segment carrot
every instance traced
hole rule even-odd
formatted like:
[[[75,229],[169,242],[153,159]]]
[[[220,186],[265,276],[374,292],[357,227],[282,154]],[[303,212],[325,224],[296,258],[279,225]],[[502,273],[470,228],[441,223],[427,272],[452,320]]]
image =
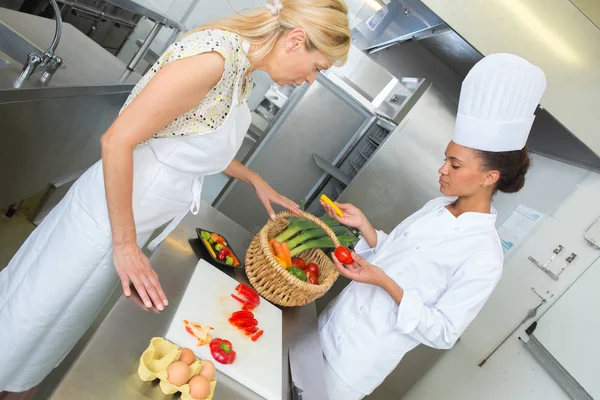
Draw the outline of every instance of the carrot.
[[[283,256],[286,257],[282,259],[290,266],[292,265],[291,255],[290,254],[290,250],[287,242],[285,242],[282,244],[283,250]]]
[[[269,240],[269,243],[271,247],[271,250],[275,256],[276,254],[275,243],[277,243],[277,241],[274,237],[273,239]]]
[[[289,268],[287,267],[291,266],[291,260],[289,264],[288,263],[285,255],[285,251],[284,248],[282,244],[276,241],[273,244],[276,257],[282,260],[284,264],[284,268]]]

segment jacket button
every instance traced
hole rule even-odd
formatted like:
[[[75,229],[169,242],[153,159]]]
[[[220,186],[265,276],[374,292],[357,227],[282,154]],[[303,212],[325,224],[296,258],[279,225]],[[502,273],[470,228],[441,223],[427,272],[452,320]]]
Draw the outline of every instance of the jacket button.
[[[418,246],[417,245],[416,250],[420,250],[420,246]]]
[[[459,231],[459,227],[456,227],[455,230],[458,231]]]
[[[341,336],[338,336],[337,338],[338,342],[341,341]]]
[[[363,306],[360,306],[359,310],[362,312],[363,310]]]
[[[408,236],[408,232],[406,232],[405,231],[404,236]]]

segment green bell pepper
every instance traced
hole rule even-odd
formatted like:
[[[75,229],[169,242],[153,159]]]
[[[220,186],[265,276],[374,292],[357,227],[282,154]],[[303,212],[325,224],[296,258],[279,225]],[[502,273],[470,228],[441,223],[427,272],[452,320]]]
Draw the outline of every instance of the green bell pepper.
[[[210,233],[209,233],[205,231],[201,231],[201,238],[205,239],[206,240],[210,239]]]
[[[288,268],[288,272],[289,272],[293,275],[300,280],[305,282],[307,281],[307,277],[305,273],[299,268],[295,267],[292,267]]]

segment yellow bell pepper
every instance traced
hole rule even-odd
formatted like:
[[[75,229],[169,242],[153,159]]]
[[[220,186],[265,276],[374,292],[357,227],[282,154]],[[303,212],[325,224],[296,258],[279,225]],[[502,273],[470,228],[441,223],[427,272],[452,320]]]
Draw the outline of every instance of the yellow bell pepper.
[[[323,193],[320,197],[321,200],[325,203],[332,207],[336,213],[339,217],[344,217],[344,214],[336,204],[324,194]]]

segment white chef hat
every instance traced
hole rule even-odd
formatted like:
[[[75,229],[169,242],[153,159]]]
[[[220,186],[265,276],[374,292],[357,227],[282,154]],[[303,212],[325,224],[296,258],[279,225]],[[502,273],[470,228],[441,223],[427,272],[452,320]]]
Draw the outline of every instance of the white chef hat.
[[[515,55],[509,54],[492,54],[483,58],[469,72],[462,84],[453,141],[462,146],[486,151],[497,152],[520,150],[525,147],[529,133],[535,117],[534,112],[546,87],[546,81],[544,73],[540,68]]]

